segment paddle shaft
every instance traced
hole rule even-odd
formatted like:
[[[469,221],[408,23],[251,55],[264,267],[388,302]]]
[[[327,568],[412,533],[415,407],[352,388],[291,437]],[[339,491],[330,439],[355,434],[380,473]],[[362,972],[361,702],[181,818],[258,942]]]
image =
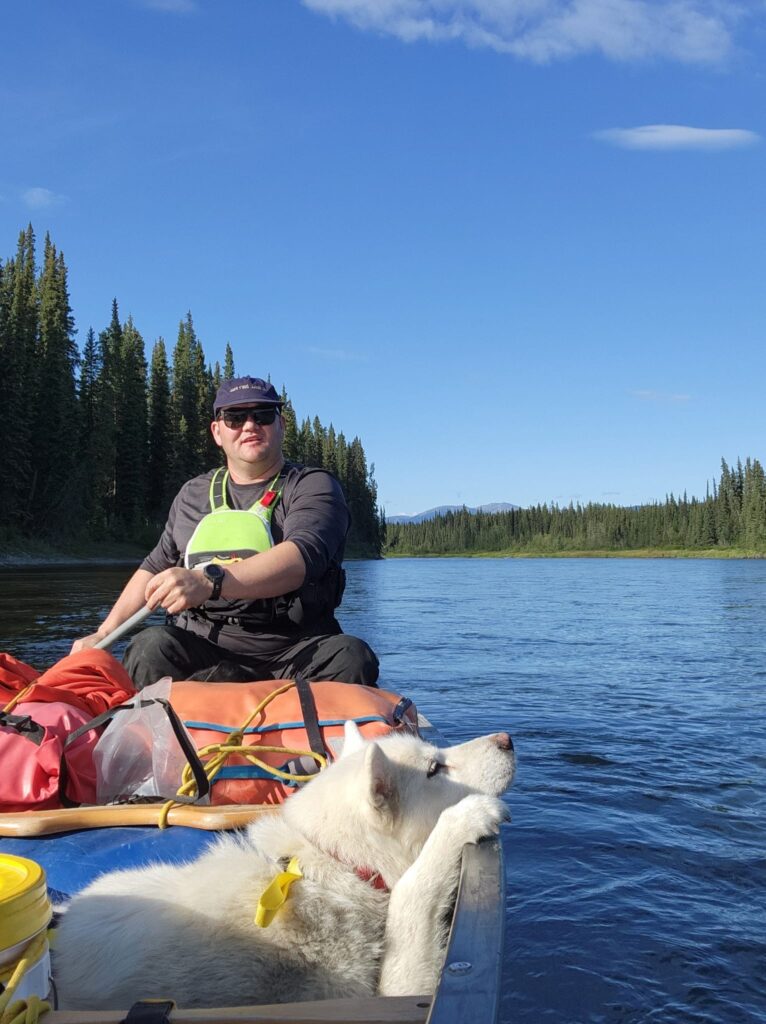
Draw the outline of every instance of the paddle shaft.
[[[153,609],[146,605],[99,641],[93,645],[95,649],[107,649],[124,635],[132,630],[143,621],[152,613]]]

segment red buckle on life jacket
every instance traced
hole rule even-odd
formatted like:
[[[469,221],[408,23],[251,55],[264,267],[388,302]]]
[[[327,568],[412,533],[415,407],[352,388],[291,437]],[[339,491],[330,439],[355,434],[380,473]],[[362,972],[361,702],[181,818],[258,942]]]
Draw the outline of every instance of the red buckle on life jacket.
[[[260,504],[264,507],[268,508],[274,501],[277,496],[278,492],[273,490],[269,490],[264,493],[261,499]]]

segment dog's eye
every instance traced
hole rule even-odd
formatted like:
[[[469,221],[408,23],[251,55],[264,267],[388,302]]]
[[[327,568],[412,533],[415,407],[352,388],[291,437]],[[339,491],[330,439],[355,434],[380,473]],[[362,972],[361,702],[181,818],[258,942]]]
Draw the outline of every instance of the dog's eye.
[[[427,773],[427,777],[430,778],[437,774],[440,770],[445,770],[447,766],[444,764],[435,760],[431,760],[428,766]]]

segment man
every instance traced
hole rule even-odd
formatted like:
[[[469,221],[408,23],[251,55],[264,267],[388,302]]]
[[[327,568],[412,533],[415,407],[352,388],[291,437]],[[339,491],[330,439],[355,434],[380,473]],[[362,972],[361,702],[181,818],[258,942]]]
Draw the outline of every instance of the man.
[[[216,394],[211,432],[226,458],[226,466],[188,481],[174,500],[161,540],[134,574],[97,632],[74,643],[73,651],[94,645],[146,604],[164,608],[171,618],[169,624],[147,628],[137,635],[126,652],[124,664],[139,689],[169,674],[173,678],[290,678],[300,671],[310,679],[331,679],[374,685],[378,676],[378,660],[371,648],[360,639],[343,634],[334,613],[343,593],[344,575],[341,565],[350,516],[340,485],[330,473],[286,462],[282,452],[284,425],[281,400],[273,386],[260,378],[245,377],[225,380]]]

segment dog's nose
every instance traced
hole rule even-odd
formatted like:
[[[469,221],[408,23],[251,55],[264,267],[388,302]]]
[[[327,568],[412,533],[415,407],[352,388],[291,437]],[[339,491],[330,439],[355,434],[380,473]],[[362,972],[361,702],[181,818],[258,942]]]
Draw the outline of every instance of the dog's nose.
[[[514,749],[512,738],[507,732],[502,732],[494,735],[493,738],[498,748],[502,750],[513,751]]]

